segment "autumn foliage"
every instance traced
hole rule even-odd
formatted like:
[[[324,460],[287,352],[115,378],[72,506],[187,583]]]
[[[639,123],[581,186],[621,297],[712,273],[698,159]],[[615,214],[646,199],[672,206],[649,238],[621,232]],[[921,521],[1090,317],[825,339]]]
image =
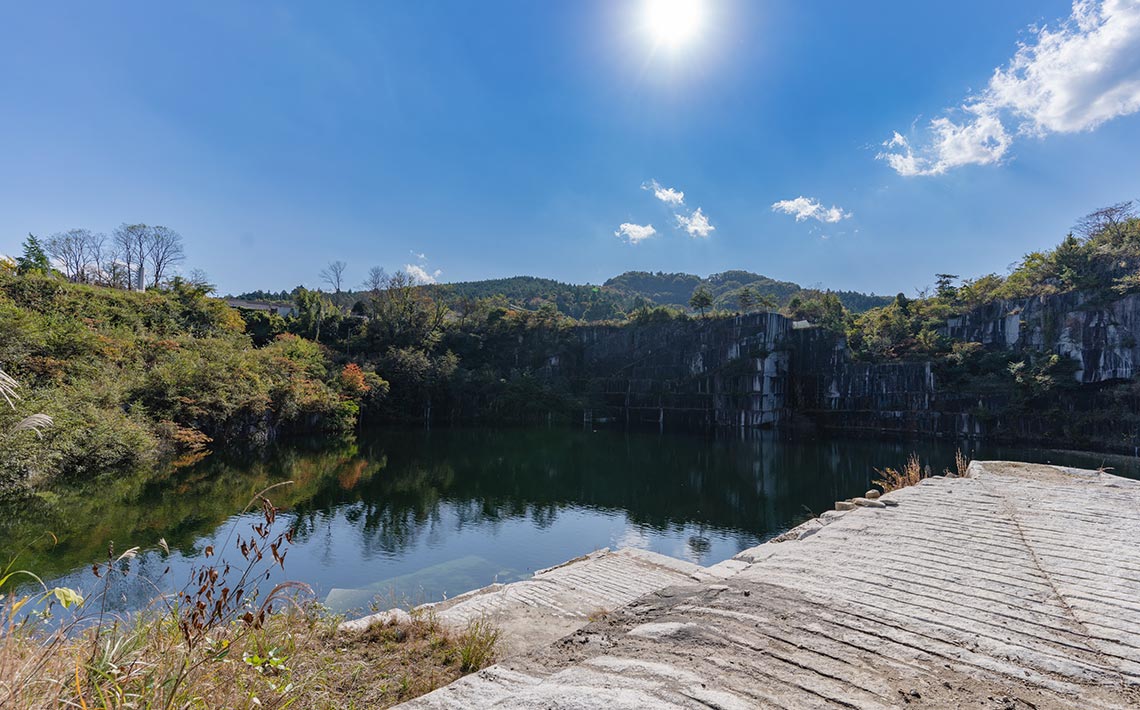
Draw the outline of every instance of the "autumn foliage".
[[[356,363],[348,363],[343,369],[340,375],[341,384],[346,392],[353,395],[360,395],[366,393],[371,389],[366,380],[365,375],[361,368]]]

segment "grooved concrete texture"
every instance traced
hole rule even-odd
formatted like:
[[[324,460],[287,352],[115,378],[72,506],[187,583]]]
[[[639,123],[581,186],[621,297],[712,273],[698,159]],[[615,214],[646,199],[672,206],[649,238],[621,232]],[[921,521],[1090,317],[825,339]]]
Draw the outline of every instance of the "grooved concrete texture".
[[[692,582],[705,569],[697,565],[651,552],[630,548],[617,551],[601,550],[554,567],[538,571],[529,579],[508,584],[495,584],[439,603],[426,605],[419,608],[434,614],[440,622],[457,629],[463,629],[472,621],[485,618],[500,630],[499,656],[511,656],[545,646],[589,623],[591,619],[623,606],[648,593],[671,585]],[[342,624],[344,630],[362,630],[376,620],[385,620],[391,616],[401,619],[402,612],[387,611]]]
[[[827,513],[773,542],[743,552],[729,564],[692,572],[699,579],[654,591],[545,647],[509,659],[402,706],[411,709],[466,708],[885,708],[1140,708],[1140,483],[1101,473],[1019,463],[975,462],[967,479],[933,479],[883,497],[900,505]]]

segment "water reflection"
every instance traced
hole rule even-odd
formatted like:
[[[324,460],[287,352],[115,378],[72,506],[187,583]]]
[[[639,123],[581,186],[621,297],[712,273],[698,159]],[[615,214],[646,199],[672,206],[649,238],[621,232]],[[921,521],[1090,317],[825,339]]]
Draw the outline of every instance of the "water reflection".
[[[27,545],[16,566],[90,590],[95,584],[88,567],[106,556],[108,544],[149,548],[134,565],[166,588],[179,585],[208,544],[221,545],[234,526],[246,524],[240,512],[256,492],[281,481],[293,481],[271,494],[296,532],[285,574],[347,604],[361,604],[374,594],[392,592],[423,602],[494,581],[507,581],[601,547],[637,546],[710,565],[866,490],[877,466],[898,465],[916,448],[935,471],[952,464],[954,446],[844,439],[786,440],[767,432],[745,438],[550,428],[451,429],[377,432],[318,450],[282,449],[258,459],[211,458],[189,469],[122,476],[58,488],[30,499],[0,504],[1,555],[8,560]],[[1103,457],[1068,457],[1054,453],[995,450],[980,455],[1096,466]],[[150,587],[127,580],[114,590],[120,608],[137,607],[151,595]],[[170,543],[170,555],[156,550],[159,537]],[[59,537],[54,547],[41,535],[47,530]],[[1132,460],[1109,462],[1121,472]]]

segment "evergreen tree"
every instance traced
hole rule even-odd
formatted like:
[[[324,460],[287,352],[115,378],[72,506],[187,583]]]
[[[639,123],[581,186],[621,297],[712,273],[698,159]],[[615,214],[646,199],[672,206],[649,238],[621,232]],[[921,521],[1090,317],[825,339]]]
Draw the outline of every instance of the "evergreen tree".
[[[738,305],[741,312],[747,313],[755,307],[757,301],[755,292],[749,287],[744,287],[738,292],[737,299]]]
[[[690,307],[700,312],[703,318],[707,309],[713,305],[713,298],[708,289],[703,286],[699,286],[691,295],[689,302]]]
[[[16,258],[17,274],[40,273],[50,273],[51,269],[50,261],[43,247],[36,236],[29,234],[23,245],[23,256]]]

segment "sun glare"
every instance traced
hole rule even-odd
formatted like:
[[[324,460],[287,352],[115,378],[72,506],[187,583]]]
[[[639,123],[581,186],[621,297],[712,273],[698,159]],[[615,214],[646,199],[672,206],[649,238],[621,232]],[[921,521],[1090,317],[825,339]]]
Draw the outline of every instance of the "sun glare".
[[[647,29],[657,43],[672,48],[680,47],[692,40],[700,29],[703,18],[702,0],[645,0],[644,12]]]

